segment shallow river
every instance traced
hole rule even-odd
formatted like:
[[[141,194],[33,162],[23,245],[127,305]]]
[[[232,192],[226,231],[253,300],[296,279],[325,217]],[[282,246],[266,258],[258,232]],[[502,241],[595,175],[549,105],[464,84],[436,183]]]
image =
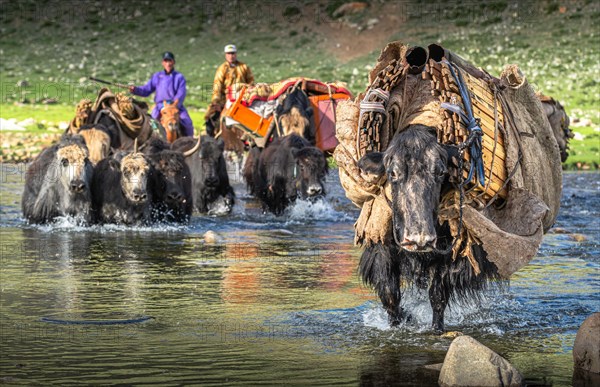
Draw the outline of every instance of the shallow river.
[[[404,301],[414,317],[410,323],[394,329],[388,327],[385,313],[373,293],[360,282],[356,270],[360,252],[353,245],[353,223],[359,213],[344,196],[335,172],[328,177],[329,196],[323,203],[298,203],[281,218],[263,214],[238,181],[235,185],[238,200],[233,215],[222,218],[194,217],[189,225],[134,228],[110,226],[81,228],[66,220],[51,226],[27,226],[21,218],[20,199],[23,186],[23,168],[4,168],[0,193],[0,238],[1,244],[0,289],[0,383],[45,385],[92,384],[138,384],[179,385],[183,384],[436,385],[437,374],[422,366],[442,362],[451,341],[427,332],[432,315],[426,295],[408,294]],[[546,235],[537,257],[506,284],[487,292],[479,305],[456,305],[447,312],[446,328],[469,334],[501,354],[520,370],[530,385],[570,385],[572,374],[572,346],[578,326],[589,314],[600,310],[600,249],[598,245],[600,209],[600,175],[591,173],[565,174],[562,208],[555,229]],[[56,324],[53,320],[126,322],[130,324]],[[216,231],[224,240],[207,245],[201,236],[208,230]]]

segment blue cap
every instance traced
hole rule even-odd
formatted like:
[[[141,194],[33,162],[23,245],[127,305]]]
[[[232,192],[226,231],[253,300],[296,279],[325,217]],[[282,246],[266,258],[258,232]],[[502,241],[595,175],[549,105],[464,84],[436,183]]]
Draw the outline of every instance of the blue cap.
[[[167,51],[163,53],[162,58],[164,60],[170,60],[175,61],[175,57],[174,54],[168,51]]]

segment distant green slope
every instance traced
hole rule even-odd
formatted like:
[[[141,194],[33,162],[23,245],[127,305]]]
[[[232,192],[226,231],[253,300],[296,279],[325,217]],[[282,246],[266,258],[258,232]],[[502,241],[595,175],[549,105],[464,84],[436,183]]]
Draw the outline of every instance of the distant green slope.
[[[167,49],[177,56],[177,68],[185,74],[188,82],[187,104],[198,119],[209,102],[215,68],[223,61],[222,46],[233,41],[240,49],[239,59],[250,64],[258,82],[272,82],[291,76],[315,77],[325,81],[344,80],[355,94],[366,86],[368,70],[387,41],[398,39],[414,44],[440,43],[497,76],[508,63],[517,63],[537,90],[561,100],[571,117],[590,120],[585,138],[570,162],[582,154],[588,162],[599,161],[598,150],[600,119],[600,3],[593,1],[512,1],[472,2],[442,1],[437,3],[419,2],[384,2],[371,0],[365,11],[334,19],[331,14],[346,1],[210,1],[190,0],[173,4],[149,1],[37,1],[13,2],[3,0],[0,4],[0,116],[7,119],[11,116],[28,117],[28,104],[21,108],[9,106],[22,101],[35,102],[45,98],[57,98],[60,105],[72,107],[83,97],[94,98],[99,86],[84,80],[88,76],[136,84],[145,83],[151,74],[160,69],[160,54]],[[341,30],[348,36],[370,36],[369,24],[374,20],[385,24],[386,38],[374,35],[372,44],[349,47],[362,54],[350,60],[334,56],[328,37]],[[32,110],[39,121],[44,110]],[[394,22],[390,22],[389,9],[394,9]],[[26,81],[27,86],[17,87],[18,81]],[[63,108],[48,107],[50,111]]]

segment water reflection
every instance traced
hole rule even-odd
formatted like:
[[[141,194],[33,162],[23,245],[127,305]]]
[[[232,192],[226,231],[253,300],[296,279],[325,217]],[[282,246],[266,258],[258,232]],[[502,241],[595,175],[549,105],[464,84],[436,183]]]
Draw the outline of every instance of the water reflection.
[[[291,218],[264,217],[258,212],[241,210],[229,218],[195,218],[188,227],[165,226],[134,228],[108,226],[81,228],[64,223],[49,227],[28,227],[18,219],[18,188],[2,186],[1,213],[11,214],[0,229],[2,252],[0,271],[1,338],[0,364],[5,382],[36,384],[104,383],[143,384],[188,383],[304,384],[421,385],[434,384],[438,376],[422,366],[442,361],[450,341],[426,332],[432,314],[427,300],[408,293],[405,301],[416,316],[414,322],[390,330],[385,313],[372,291],[360,284],[356,271],[360,252],[352,246],[354,212],[340,190],[332,189],[335,209],[322,203],[310,208],[298,207]],[[478,305],[458,305],[448,312],[449,327],[474,336],[510,360],[529,379],[557,385],[574,383],[570,353],[576,329],[588,314],[600,308],[597,296],[600,285],[596,218],[600,213],[600,198],[584,190],[566,189],[564,208],[556,224],[567,232],[546,235],[538,257],[513,277],[508,287],[486,294]],[[69,327],[40,322],[41,317],[101,319],[153,316],[154,320],[131,326],[100,327],[88,326]],[[222,234],[223,243],[206,244],[201,236],[208,228]],[[595,180],[566,175],[567,186],[594,186]],[[301,218],[304,210],[310,211],[308,219]],[[321,220],[318,211],[327,211]]]

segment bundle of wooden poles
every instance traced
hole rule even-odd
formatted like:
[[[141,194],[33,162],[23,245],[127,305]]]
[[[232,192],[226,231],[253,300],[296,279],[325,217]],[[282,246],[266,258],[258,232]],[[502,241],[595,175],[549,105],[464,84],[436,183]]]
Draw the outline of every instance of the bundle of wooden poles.
[[[473,114],[478,121],[483,132],[482,141],[482,147],[485,175],[485,185],[480,185],[474,178],[465,188],[478,195],[486,202],[496,195],[506,199],[507,191],[504,184],[507,179],[507,173],[505,163],[506,157],[504,143],[504,113],[500,99],[494,93],[486,81],[473,76],[466,71],[461,71],[462,79],[470,94]],[[448,103],[458,105],[465,111],[459,87],[446,61],[436,61],[430,58],[422,73],[422,79],[430,80],[433,96],[438,97],[441,103]],[[438,142],[442,144],[452,144],[457,145],[466,141],[469,135],[468,129],[461,121],[458,115],[442,108],[444,118],[442,126],[437,128]],[[469,153],[467,150],[464,154],[463,171],[463,177],[465,178],[469,175],[470,161]]]

